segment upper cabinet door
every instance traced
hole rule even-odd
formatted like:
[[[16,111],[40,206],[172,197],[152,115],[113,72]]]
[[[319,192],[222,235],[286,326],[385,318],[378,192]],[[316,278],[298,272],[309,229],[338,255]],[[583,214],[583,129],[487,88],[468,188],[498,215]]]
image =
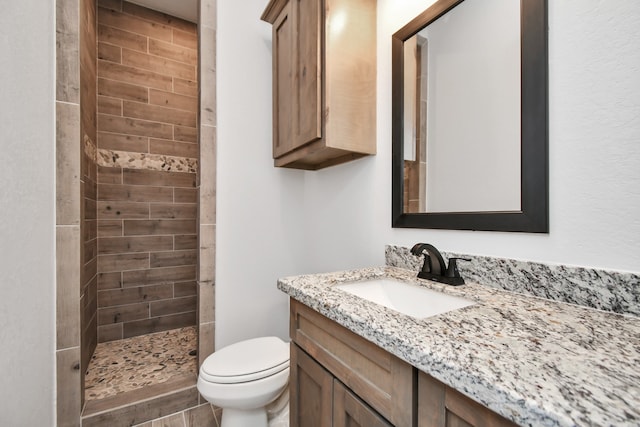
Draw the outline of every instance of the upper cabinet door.
[[[292,105],[291,100],[293,96],[293,73],[294,54],[293,46],[294,38],[293,34],[295,29],[291,3],[287,2],[273,24],[272,34],[273,62],[273,137],[273,152],[275,158],[294,149]]]
[[[299,147],[322,138],[322,110],[323,106],[322,93],[322,40],[323,36],[322,11],[324,2],[320,0],[294,0],[297,5],[295,9],[296,17],[296,35],[295,39],[296,71],[294,87],[294,112],[297,116],[293,123],[297,126],[294,146]]]

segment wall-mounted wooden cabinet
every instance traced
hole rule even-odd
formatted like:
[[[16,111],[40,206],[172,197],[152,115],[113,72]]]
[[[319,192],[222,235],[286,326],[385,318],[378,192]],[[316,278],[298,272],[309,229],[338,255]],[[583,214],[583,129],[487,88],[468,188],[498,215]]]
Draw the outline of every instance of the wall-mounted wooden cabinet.
[[[369,0],[271,0],[261,18],[273,25],[272,47],[273,51],[273,154],[275,166],[314,170],[341,163],[375,153],[376,149],[376,2]]]
[[[340,427],[347,426],[380,427],[517,427],[515,424],[375,345],[299,302],[290,299],[291,367],[290,390],[290,427]]]

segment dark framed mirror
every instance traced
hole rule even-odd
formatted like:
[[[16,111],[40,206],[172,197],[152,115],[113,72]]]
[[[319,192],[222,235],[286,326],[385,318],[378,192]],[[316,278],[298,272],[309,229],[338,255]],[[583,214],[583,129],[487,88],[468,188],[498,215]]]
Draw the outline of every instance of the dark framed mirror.
[[[548,216],[548,93],[547,0],[439,0],[392,36],[392,227],[545,233],[549,231]]]

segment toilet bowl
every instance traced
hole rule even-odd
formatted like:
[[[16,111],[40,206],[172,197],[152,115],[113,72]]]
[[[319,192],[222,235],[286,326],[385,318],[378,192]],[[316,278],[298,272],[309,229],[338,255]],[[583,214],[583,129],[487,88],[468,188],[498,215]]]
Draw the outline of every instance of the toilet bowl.
[[[278,398],[287,387],[289,375],[289,344],[276,337],[262,337],[239,342],[223,348],[206,358],[200,369],[197,385],[198,390],[205,399],[216,406],[222,408],[222,427],[267,427],[267,417],[266,406]]]

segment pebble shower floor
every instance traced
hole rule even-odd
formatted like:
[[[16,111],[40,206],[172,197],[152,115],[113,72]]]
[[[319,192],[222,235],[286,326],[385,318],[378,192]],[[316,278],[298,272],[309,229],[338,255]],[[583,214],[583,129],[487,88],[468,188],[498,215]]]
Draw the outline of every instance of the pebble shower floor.
[[[98,344],[89,365],[85,378],[85,400],[97,400],[134,390],[150,385],[163,383],[177,376],[181,376],[190,374],[197,375],[197,337],[196,326],[178,329]]]

